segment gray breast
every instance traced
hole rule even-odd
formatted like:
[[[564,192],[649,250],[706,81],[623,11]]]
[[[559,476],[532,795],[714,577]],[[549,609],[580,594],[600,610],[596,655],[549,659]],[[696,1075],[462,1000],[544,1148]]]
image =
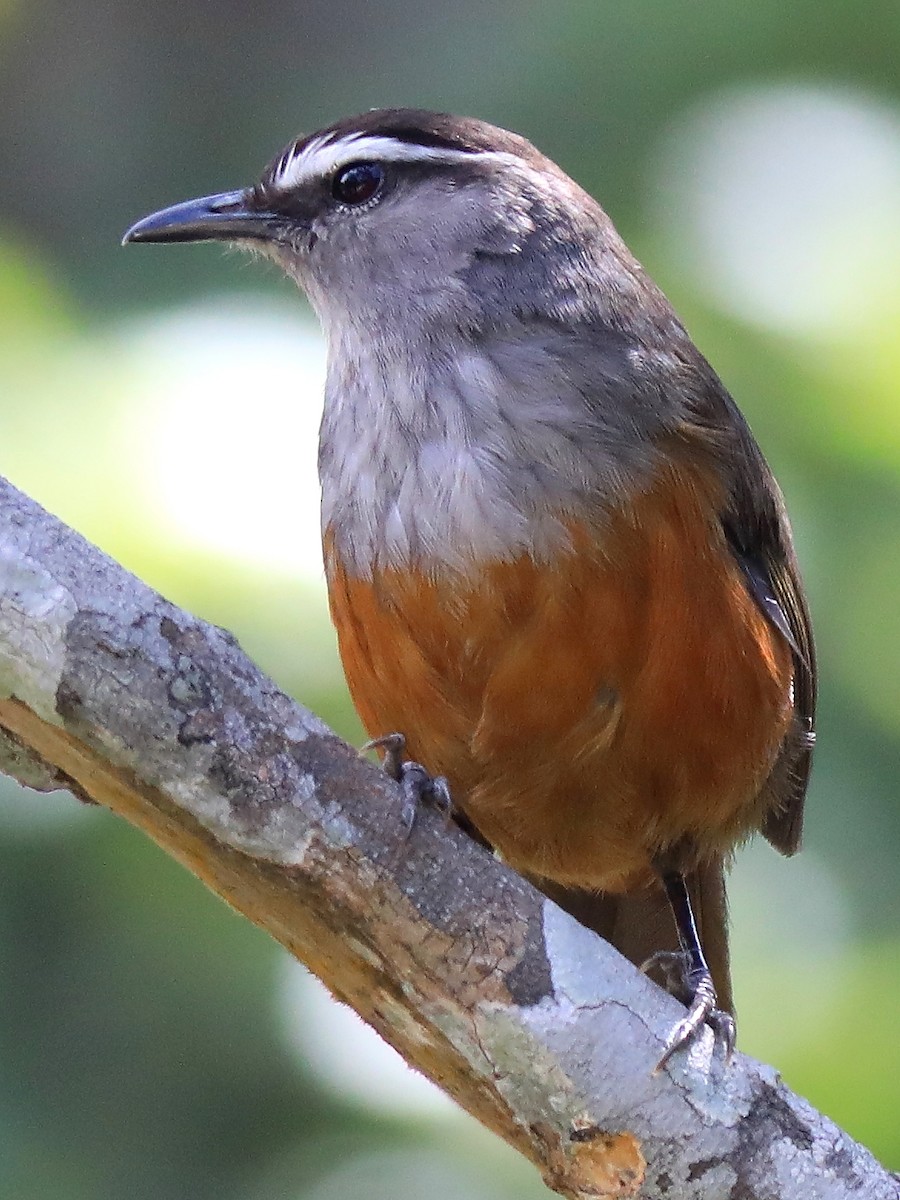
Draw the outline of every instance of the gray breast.
[[[604,345],[573,347],[554,329],[529,329],[486,343],[433,347],[427,371],[412,367],[402,356],[355,345],[331,356],[320,442],[323,529],[329,529],[341,559],[352,572],[366,578],[375,568],[414,566],[430,571],[467,571],[486,561],[509,561],[526,553],[538,560],[550,559],[567,546],[566,519],[588,517],[602,525],[605,513],[651,474],[656,458],[654,440],[666,423],[664,402],[643,359],[614,337]]]

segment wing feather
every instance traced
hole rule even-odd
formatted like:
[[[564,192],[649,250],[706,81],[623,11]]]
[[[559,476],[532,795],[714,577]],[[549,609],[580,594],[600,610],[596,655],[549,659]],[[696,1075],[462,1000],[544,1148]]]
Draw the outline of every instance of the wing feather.
[[[792,533],[781,491],[743,416],[704,359],[691,400],[691,417],[681,434],[695,446],[704,444],[720,466],[726,485],[726,500],[721,520],[725,538],[747,581],[747,587],[765,617],[790,646],[794,659],[793,698],[795,718],[766,786],[770,799],[762,833],[780,852],[790,855],[798,849],[802,832],[804,801],[809,779],[814,741],[817,691],[816,659],[809,609],[793,545]]]

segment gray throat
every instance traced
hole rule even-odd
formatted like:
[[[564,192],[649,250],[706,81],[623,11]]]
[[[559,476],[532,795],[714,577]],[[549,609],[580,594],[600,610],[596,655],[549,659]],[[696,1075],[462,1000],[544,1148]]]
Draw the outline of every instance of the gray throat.
[[[613,335],[589,338],[574,356],[571,335],[549,325],[514,328],[490,340],[459,337],[449,344],[431,343],[414,361],[406,348],[365,342],[354,336],[331,337],[319,460],[322,489],[322,521],[346,570],[364,579],[380,568],[414,567],[430,573],[467,573],[485,561],[510,561],[525,554],[545,562],[568,547],[567,519],[588,517],[596,522],[651,475],[657,456],[653,440],[672,419],[664,420],[659,388],[651,379],[660,365]]]

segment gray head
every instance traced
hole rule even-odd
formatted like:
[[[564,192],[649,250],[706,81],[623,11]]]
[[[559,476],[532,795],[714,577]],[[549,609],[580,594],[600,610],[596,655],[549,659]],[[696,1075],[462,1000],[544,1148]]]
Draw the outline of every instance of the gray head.
[[[554,164],[521,137],[480,121],[418,110],[375,110],[295,140],[270,164],[254,186],[173,206],[136,223],[125,236],[125,242],[221,239],[261,251],[276,259],[307,293],[330,336],[346,324],[413,322],[430,326],[495,324],[506,314],[529,309],[538,299],[549,315],[571,322],[587,310],[615,321],[615,309],[627,309],[635,291],[645,292],[647,282],[598,205]]]
[[[221,239],[271,255],[304,288],[321,319],[328,342],[328,374],[319,461],[323,492],[323,520],[344,560],[360,572],[415,561],[433,570],[527,554],[552,555],[567,538],[559,515],[611,506],[654,466],[653,435],[677,423],[680,408],[662,379],[691,347],[667,304],[622,243],[600,206],[525,139],[478,121],[415,110],[382,110],[346,120],[290,144],[252,187],[176,205],[140,221],[124,237],[128,242]]]

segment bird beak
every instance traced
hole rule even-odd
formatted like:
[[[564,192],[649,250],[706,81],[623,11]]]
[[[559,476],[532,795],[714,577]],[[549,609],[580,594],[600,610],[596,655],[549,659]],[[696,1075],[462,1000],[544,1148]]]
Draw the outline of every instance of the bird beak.
[[[254,206],[252,189],[216,194],[173,205],[147,216],[130,227],[124,235],[122,244],[141,242],[185,242],[211,240],[267,239],[272,237],[273,229],[283,218]]]

